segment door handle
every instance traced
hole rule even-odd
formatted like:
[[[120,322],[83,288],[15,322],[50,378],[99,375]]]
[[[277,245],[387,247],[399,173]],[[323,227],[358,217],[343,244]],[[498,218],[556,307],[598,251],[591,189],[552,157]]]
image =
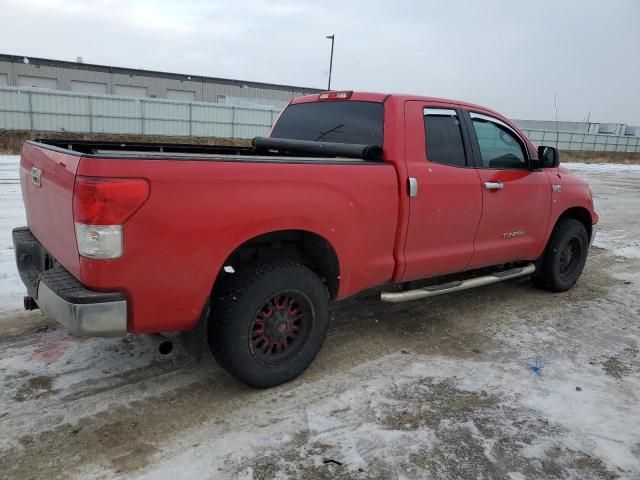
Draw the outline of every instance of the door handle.
[[[484,185],[485,189],[490,190],[500,190],[504,188],[504,186],[502,182],[495,182],[487,181],[489,182],[484,182]]]
[[[414,177],[409,177],[407,180],[408,195],[412,198],[417,196],[418,192],[418,183],[416,178]]]

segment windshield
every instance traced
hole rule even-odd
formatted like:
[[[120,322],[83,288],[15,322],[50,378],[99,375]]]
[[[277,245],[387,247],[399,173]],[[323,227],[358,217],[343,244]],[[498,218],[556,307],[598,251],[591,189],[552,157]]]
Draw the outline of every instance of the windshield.
[[[317,102],[296,104],[288,106],[281,115],[273,129],[270,137],[314,141],[319,141],[382,146],[384,105],[377,102],[340,101],[336,102]]]

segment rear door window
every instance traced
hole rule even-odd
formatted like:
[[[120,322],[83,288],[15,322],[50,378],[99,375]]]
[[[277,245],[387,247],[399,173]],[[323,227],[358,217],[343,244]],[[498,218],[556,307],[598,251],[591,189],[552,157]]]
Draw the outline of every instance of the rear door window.
[[[376,102],[346,101],[322,101],[290,105],[281,114],[271,133],[271,138],[283,138],[299,140],[332,142],[354,144],[376,145],[382,146],[383,136],[384,104]]]
[[[452,109],[428,108],[424,108],[424,120],[426,144],[426,153],[428,161],[454,166],[466,166],[465,153],[459,119],[456,111]]]

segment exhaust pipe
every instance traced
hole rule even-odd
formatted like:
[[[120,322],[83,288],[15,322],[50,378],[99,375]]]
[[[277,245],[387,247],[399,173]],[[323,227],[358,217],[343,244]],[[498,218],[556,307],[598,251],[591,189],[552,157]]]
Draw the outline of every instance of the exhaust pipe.
[[[162,335],[156,333],[154,334],[145,334],[144,336],[147,341],[156,351],[162,355],[166,355],[172,352],[173,348],[173,342],[168,338]]]

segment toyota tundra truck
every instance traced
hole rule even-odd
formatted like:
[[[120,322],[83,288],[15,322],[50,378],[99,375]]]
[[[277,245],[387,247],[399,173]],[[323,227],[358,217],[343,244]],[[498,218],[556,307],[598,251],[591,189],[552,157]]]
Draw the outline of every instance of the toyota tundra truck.
[[[281,113],[267,138],[256,138],[249,147],[41,140],[25,142],[21,153],[20,178],[28,225],[13,231],[17,267],[27,290],[25,308],[40,310],[78,336],[124,336],[130,334],[171,334],[198,358],[207,345],[220,366],[252,387],[269,387],[289,381],[303,372],[318,354],[328,329],[330,303],[369,290],[380,294],[381,301],[394,303],[420,299],[515,278],[530,277],[538,285],[555,293],[572,288],[582,273],[598,219],[588,184],[560,166],[558,152],[552,147],[537,147],[507,118],[487,108],[464,102],[408,95],[331,91],[294,99]]]

